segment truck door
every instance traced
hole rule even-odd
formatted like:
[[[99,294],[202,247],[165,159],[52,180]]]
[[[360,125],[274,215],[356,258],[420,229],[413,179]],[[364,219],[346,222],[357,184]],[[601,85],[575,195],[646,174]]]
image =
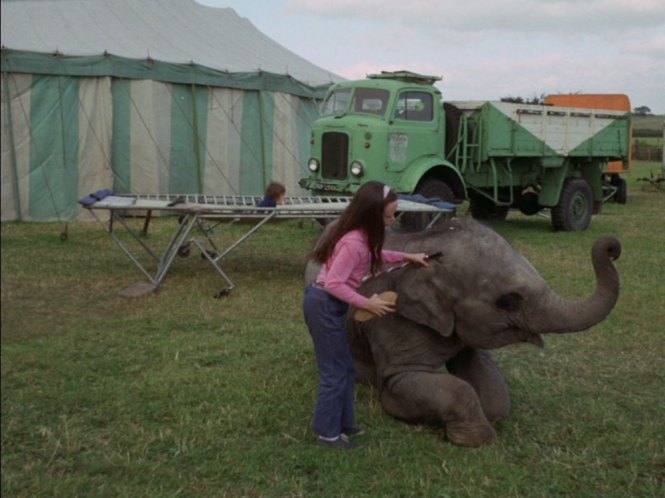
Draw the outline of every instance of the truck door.
[[[420,157],[434,154],[443,156],[443,138],[439,136],[438,121],[434,106],[434,99],[432,93],[415,90],[403,90],[398,95],[390,121],[388,136],[388,146],[387,171],[398,172],[404,170],[409,164]]]

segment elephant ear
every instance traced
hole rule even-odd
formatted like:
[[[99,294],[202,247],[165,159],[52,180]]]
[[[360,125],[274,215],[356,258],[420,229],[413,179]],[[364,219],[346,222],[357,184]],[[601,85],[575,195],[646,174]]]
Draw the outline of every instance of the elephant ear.
[[[434,280],[437,263],[432,263],[429,268],[413,268],[401,274],[397,282],[396,289],[398,294],[396,312],[403,317],[432,329],[444,337],[449,337],[454,330],[455,318],[450,300],[445,294],[444,290],[436,287]]]

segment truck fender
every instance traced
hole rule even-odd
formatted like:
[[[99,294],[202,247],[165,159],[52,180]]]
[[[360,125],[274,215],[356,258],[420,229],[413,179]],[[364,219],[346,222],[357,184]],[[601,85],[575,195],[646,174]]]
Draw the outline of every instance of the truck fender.
[[[587,164],[575,164],[566,160],[560,168],[549,168],[545,170],[542,181],[543,187],[539,195],[539,204],[548,207],[553,207],[559,204],[561,194],[565,181],[569,178],[582,178],[588,183],[592,191],[594,202],[598,203],[602,201],[602,173],[603,166],[598,163],[594,162]]]
[[[465,183],[459,171],[450,163],[437,158],[425,158],[416,161],[409,166],[398,179],[399,190],[406,192],[413,193],[424,178],[435,178],[444,182],[450,187],[457,199],[467,199],[467,191]]]
[[[538,202],[541,206],[552,207],[556,206],[559,203],[561,191],[563,187],[564,182],[568,175],[569,171],[569,167],[566,161],[561,167],[544,169],[542,174],[541,185],[542,187],[539,196]]]

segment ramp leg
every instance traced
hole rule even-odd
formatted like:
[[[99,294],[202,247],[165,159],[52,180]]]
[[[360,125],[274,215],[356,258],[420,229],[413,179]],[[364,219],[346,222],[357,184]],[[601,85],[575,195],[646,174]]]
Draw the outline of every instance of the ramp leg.
[[[208,252],[204,249],[203,244],[196,239],[192,239],[201,252],[210,263],[226,282],[228,284],[228,288],[218,291],[215,295],[215,297],[222,297],[228,295],[235,286],[233,282],[226,274],[217,263],[217,259],[210,256]]]

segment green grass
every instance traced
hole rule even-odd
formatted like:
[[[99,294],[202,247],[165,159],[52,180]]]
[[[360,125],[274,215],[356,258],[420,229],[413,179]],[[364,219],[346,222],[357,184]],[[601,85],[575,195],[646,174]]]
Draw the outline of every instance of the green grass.
[[[660,137],[644,137],[634,138],[633,141],[634,144],[643,144],[654,147],[658,147],[662,146],[663,140],[662,136]]]
[[[177,260],[159,292],[134,299],[121,298],[117,293],[143,277],[96,223],[70,223],[68,241],[61,242],[59,224],[6,223],[2,225],[2,494],[9,497],[94,497],[353,496],[380,497],[659,497],[665,495],[665,335],[665,192],[647,188],[638,180],[660,165],[637,163],[628,175],[629,191],[627,205],[607,204],[585,233],[553,233],[548,219],[512,213],[494,227],[529,258],[556,290],[568,297],[583,297],[594,288],[589,253],[593,240],[601,234],[615,234],[623,243],[623,254],[617,263],[622,279],[622,296],[611,316],[599,326],[581,334],[545,336],[546,347],[516,346],[494,352],[511,386],[513,413],[497,427],[499,443],[483,449],[460,449],[443,440],[440,425],[410,426],[385,415],[372,388],[357,386],[358,420],[369,429],[360,449],[348,453],[317,448],[308,427],[316,393],[317,375],[313,352],[300,310],[304,256],[319,231],[314,224],[291,222],[266,226],[226,259],[223,266],[239,286],[225,299],[211,297],[224,283],[198,255]],[[163,240],[173,229],[173,220],[156,220],[151,226],[149,240]],[[226,241],[242,233],[242,227],[230,227]]]

